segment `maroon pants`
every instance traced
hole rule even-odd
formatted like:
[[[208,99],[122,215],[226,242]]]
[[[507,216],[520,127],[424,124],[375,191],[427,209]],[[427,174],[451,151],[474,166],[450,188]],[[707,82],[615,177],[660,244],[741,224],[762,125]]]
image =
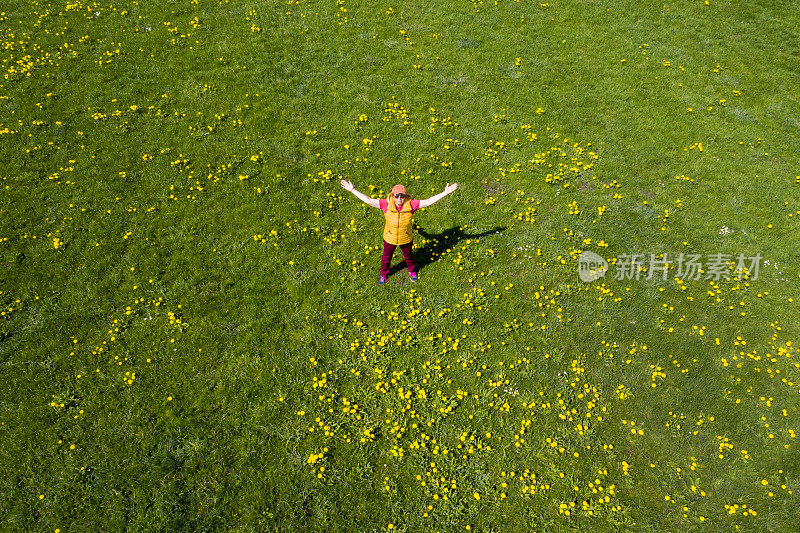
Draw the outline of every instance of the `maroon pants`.
[[[384,239],[383,244],[384,245],[383,254],[381,260],[381,274],[384,278],[388,277],[392,257],[397,245],[389,244]],[[412,250],[412,242],[399,246],[405,259],[408,272],[416,274],[416,267]]]

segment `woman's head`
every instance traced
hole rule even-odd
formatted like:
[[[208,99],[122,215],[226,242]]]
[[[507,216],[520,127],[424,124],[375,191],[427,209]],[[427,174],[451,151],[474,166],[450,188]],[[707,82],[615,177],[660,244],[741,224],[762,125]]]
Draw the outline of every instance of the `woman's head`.
[[[402,206],[407,196],[405,186],[398,184],[392,188],[391,194],[395,202],[396,207]]]

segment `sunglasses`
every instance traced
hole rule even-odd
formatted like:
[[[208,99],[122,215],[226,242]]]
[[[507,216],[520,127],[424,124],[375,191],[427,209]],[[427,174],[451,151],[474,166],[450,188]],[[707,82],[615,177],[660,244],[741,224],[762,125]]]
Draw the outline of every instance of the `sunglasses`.
[[[406,194],[400,193],[398,194],[397,194],[392,195],[396,198],[405,198],[406,196]]]

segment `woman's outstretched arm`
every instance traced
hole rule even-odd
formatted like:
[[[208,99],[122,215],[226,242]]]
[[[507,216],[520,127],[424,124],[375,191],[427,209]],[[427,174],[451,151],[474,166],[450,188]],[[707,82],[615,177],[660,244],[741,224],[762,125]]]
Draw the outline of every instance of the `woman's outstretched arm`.
[[[341,186],[346,190],[351,192],[358,198],[363,202],[372,207],[376,208],[380,208],[380,204],[379,199],[375,199],[368,196],[360,192],[354,188],[352,182],[341,179]]]
[[[427,199],[421,200],[419,206],[421,208],[427,207],[433,204],[457,189],[457,182],[452,184],[447,184],[443,192],[431,197]]]

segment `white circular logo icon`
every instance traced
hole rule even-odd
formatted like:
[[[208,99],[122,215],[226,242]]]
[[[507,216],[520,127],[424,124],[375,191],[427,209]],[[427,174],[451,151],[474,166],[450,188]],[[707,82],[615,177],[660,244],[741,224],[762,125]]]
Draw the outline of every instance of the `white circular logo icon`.
[[[602,256],[590,251],[583,251],[580,256],[578,261],[579,275],[580,279],[585,282],[589,282],[594,281],[604,276],[608,269],[608,263]]]

